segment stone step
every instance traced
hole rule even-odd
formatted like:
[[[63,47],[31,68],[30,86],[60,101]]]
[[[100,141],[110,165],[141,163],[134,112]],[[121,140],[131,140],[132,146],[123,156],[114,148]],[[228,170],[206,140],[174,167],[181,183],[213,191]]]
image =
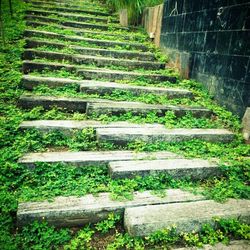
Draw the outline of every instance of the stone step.
[[[70,54],[58,52],[42,51],[34,49],[25,49],[23,56],[23,58],[27,60],[31,60],[39,58],[43,58],[51,60],[54,60],[62,62],[66,60],[70,62],[71,63],[81,65],[88,64],[86,65],[92,64],[97,66],[98,67],[112,66],[112,65],[116,66],[120,66],[129,69],[136,69],[140,68],[156,70],[163,69],[165,68],[165,64],[163,63],[146,61],[142,61],[132,60],[120,58],[121,59],[107,57],[95,56],[88,55]]]
[[[120,102],[104,103],[100,104],[92,102],[94,103],[89,103],[87,107],[87,114],[90,115],[93,113],[98,115],[107,114],[118,115],[125,114],[129,112],[130,112],[135,115],[145,115],[149,113],[150,112],[154,112],[159,116],[163,116],[169,111],[173,111],[177,117],[185,116],[187,112],[188,112],[192,113],[194,117],[210,117],[212,113],[211,111],[205,108],[197,107],[190,107],[166,105],[152,104],[148,104],[137,102]]]
[[[231,199],[224,203],[218,203],[212,200],[202,201],[188,202],[169,204],[155,205],[143,206],[132,208],[125,208],[124,223],[126,231],[132,236],[147,236],[159,230],[169,228],[175,225],[177,233],[186,232],[196,232],[201,230],[202,224],[208,223],[214,224],[214,217],[225,218],[236,218],[243,222],[250,223],[250,200],[237,200]]]
[[[43,10],[31,9],[33,10],[28,10],[25,12],[29,15],[47,16],[54,15],[61,17],[68,18],[76,21],[85,22],[99,22],[106,23],[106,24],[110,22],[111,23],[118,23],[118,21],[112,18],[105,17],[89,16],[71,13],[60,12],[56,11],[48,10]]]
[[[40,37],[48,39],[50,38],[53,39],[58,39],[63,40],[67,42],[82,42],[90,45],[93,44],[97,46],[101,46],[103,48],[107,48],[111,47],[113,48],[116,46],[123,47],[127,48],[128,47],[135,50],[144,51],[144,52],[149,50],[148,47],[142,44],[129,42],[123,42],[106,40],[102,40],[87,38],[82,37],[78,36],[71,36],[59,34],[52,32],[43,31],[31,30],[25,30],[24,32],[24,36],[29,37]]]
[[[115,179],[120,178],[132,178],[136,176],[145,176],[153,174],[165,173],[175,179],[181,179],[186,178],[194,180],[202,180],[207,178],[221,175],[222,173],[216,161],[211,161],[199,159],[169,159],[165,160],[153,160],[131,161],[125,161],[111,162],[109,165],[109,171],[111,178]]]
[[[51,62],[38,62],[25,60],[23,63],[23,73],[27,74],[34,71],[41,72],[44,70],[59,70],[63,69],[71,72],[75,72],[79,76],[84,78],[82,79],[106,79],[111,81],[120,80],[135,80],[143,78],[144,79],[156,82],[161,82],[168,81],[174,83],[177,81],[176,77],[169,76],[157,74],[145,74],[133,72],[103,69],[89,68],[81,68],[80,66]]]
[[[46,7],[55,8],[61,8],[57,10],[62,12],[62,9],[73,10],[75,12],[77,12],[96,15],[109,16],[110,14],[107,10],[102,7],[101,9],[97,7],[97,8],[92,5],[84,5],[86,6],[75,5],[71,3],[61,2],[57,2],[37,1],[32,1],[24,0],[27,2],[32,6],[41,7],[42,9]],[[66,10],[63,10],[64,11]]]
[[[85,81],[80,83],[80,91],[84,93],[92,94],[107,95],[112,93],[113,92],[118,90],[123,91],[127,91],[137,96],[141,95],[142,94],[151,94],[163,96],[167,97],[168,99],[181,98],[193,98],[193,93],[190,91],[183,89],[174,88],[152,87],[137,86],[135,85],[123,84],[111,82],[91,81]]]
[[[114,90],[129,91],[135,95],[148,94],[163,95],[170,99],[177,98],[193,98],[192,92],[184,89],[173,88],[153,87],[148,87],[140,86],[110,82],[105,82],[89,80],[74,80],[66,78],[47,77],[43,77],[28,75],[23,75],[21,81],[22,86],[26,89],[31,90],[41,84],[49,86],[50,88],[54,88],[60,86],[70,85],[75,84],[79,86],[79,91],[90,94],[95,94],[104,95],[111,94]]]
[[[116,58],[135,59],[139,61],[154,61],[155,57],[153,53],[147,52],[140,52],[124,50],[114,50],[97,48],[93,48],[85,47],[74,45],[66,45],[63,43],[54,42],[48,41],[44,41],[32,39],[26,39],[26,43],[25,47],[28,48],[35,48],[43,46],[49,46],[60,49],[64,49],[67,48],[71,49],[80,54],[95,56],[100,56]]]
[[[101,166],[108,165],[110,162],[115,161],[143,160],[148,159],[159,159],[178,158],[178,155],[167,151],[151,152],[145,152],[123,151],[94,151],[72,152],[67,151],[65,152],[54,152],[34,153],[30,153],[26,154],[18,160],[18,163],[26,165],[28,167],[34,168],[38,162],[50,164],[57,163],[61,163],[68,164],[71,166],[79,166],[83,167],[92,166]]]
[[[234,134],[226,129],[168,129],[164,128],[164,129],[136,128],[131,129],[129,128],[98,128],[96,131],[97,136],[97,140],[101,143],[108,142],[121,145],[125,145],[130,142],[139,141],[149,142],[150,143],[162,141],[167,142],[180,142],[189,140],[196,139],[212,142],[218,142],[227,143],[231,142],[234,138]]]
[[[126,112],[131,112],[134,114],[141,114],[145,115],[149,112],[155,111],[159,115],[164,115],[168,111],[174,111],[177,116],[181,116],[186,114],[186,112],[191,112],[193,115],[198,117],[203,116],[207,116],[211,114],[209,110],[201,108],[189,108],[176,106],[154,105],[150,104],[146,104],[139,102],[113,101],[105,99],[93,98],[94,99],[86,98],[72,98],[66,97],[48,96],[25,94],[21,95],[18,101],[18,105],[22,108],[27,109],[31,109],[37,106],[41,106],[46,110],[56,106],[66,110],[69,112],[76,112],[87,113],[88,115],[95,114],[106,114],[119,115],[125,112],[119,108],[119,111],[116,107],[127,107]],[[127,131],[123,132],[129,132],[129,127]]]
[[[33,6],[37,8],[40,8],[44,10],[50,10],[54,11],[72,13],[76,13],[87,14],[95,16],[110,16],[111,14],[104,11],[90,9],[84,8],[79,8],[79,6],[74,6],[76,7],[69,6],[51,5],[44,2],[34,1],[29,1],[29,3]]]
[[[94,35],[107,36],[114,37],[114,41],[118,36],[120,39],[127,40],[141,41],[141,37],[136,34],[131,33],[130,35],[126,35],[112,32],[107,32],[91,30],[86,29],[76,28],[67,27],[62,25],[56,24],[49,24],[44,22],[40,22],[27,20],[26,23],[27,26],[37,27],[46,26],[62,29],[67,30],[69,30],[75,33],[76,35],[81,36],[90,35]],[[146,37],[145,40],[147,40]]]
[[[118,122],[104,123],[99,121],[89,120],[80,121],[76,120],[35,120],[33,121],[24,121],[19,125],[20,129],[36,129],[42,132],[47,132],[55,130],[58,130],[64,133],[70,134],[73,131],[77,130],[81,130],[89,128],[95,129],[100,128],[128,128],[126,127],[135,128],[141,127],[146,128],[155,128],[155,129],[164,127],[164,125],[156,124],[136,124],[128,122]]]
[[[26,15],[25,18],[27,20],[35,20],[50,23],[56,23],[70,27],[77,28],[95,29],[104,30],[110,30],[111,26],[106,24],[93,23],[74,21],[70,21],[72,20],[66,21],[55,18],[43,16],[35,15]],[[128,30],[128,28],[116,25],[112,25],[112,29],[115,30]]]
[[[246,240],[233,240],[229,242],[228,242],[226,246],[224,243],[217,243],[213,245],[207,245],[209,244],[203,245],[202,249],[205,250],[246,250],[250,249],[250,242]],[[185,247],[181,248],[174,248],[170,250],[197,250],[197,247]]]
[[[96,99],[76,98],[61,97],[49,96],[43,96],[35,95],[29,94],[31,95],[21,95],[18,101],[18,106],[25,109],[30,109],[34,108],[38,106],[42,106],[46,110],[56,106],[66,110],[69,112],[75,112],[86,113],[87,103],[92,102],[105,102],[108,100]],[[111,103],[113,101],[107,101]]]
[[[108,218],[109,213],[119,214],[123,216],[125,208],[129,208],[157,204],[166,204],[187,202],[204,200],[204,197],[199,195],[194,195],[184,191],[171,189],[166,191],[166,197],[153,196],[150,191],[140,192],[133,192],[133,200],[120,201],[111,199],[109,193],[100,193],[98,196],[88,195],[81,197],[58,197],[52,202],[45,201],[39,202],[18,203],[17,220],[18,228],[29,224],[35,221],[46,221],[51,225],[58,227],[69,227],[82,226],[91,223],[96,223]]]
[[[168,81],[172,83],[176,83],[177,79],[176,77],[172,76],[163,75],[157,74],[150,74],[125,71],[114,70],[102,69],[78,69],[77,72],[78,76],[82,76],[86,79],[109,79],[110,81],[123,80],[139,80],[143,78],[144,79],[156,82],[161,82]]]

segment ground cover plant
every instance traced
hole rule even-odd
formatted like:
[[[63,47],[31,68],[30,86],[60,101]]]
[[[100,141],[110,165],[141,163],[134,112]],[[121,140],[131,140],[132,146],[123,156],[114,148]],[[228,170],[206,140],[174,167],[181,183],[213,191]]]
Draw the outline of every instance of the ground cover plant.
[[[91,193],[96,195],[100,192],[110,192],[113,199],[123,200],[132,199],[134,191],[153,190],[156,195],[164,196],[163,188],[179,188],[197,193],[201,193],[208,197],[222,202],[228,198],[240,198],[249,199],[249,176],[250,160],[245,157],[250,157],[250,146],[243,144],[239,119],[215,103],[210,95],[204,90],[200,84],[192,80],[178,80],[179,86],[191,90],[195,95],[193,102],[213,110],[215,115],[210,119],[204,118],[195,118],[189,113],[181,118],[176,117],[173,112],[169,112],[163,117],[159,117],[154,113],[150,113],[145,116],[135,116],[130,113],[119,116],[97,115],[93,114],[89,117],[81,113],[70,113],[55,107],[49,110],[38,107],[28,110],[22,110],[17,105],[17,100],[25,91],[20,85],[22,60],[25,42],[22,35],[25,28],[24,12],[29,6],[18,0],[13,0],[13,17],[9,13],[9,2],[6,0],[1,2],[3,7],[3,22],[5,43],[0,45],[0,141],[0,249],[125,249],[149,249],[153,247],[163,248],[167,245],[182,245],[198,246],[220,242],[226,243],[231,239],[249,239],[249,226],[236,220],[222,220],[215,217],[214,226],[204,225],[201,233],[176,233],[175,228],[170,228],[157,232],[146,238],[132,238],[122,230],[122,217],[111,213],[108,219],[101,222],[78,229],[57,229],[45,223],[36,222],[21,229],[16,227],[16,220],[17,202],[24,201],[52,200],[61,195],[68,196],[72,195],[79,196]],[[100,167],[94,166],[87,168],[77,168],[63,164],[38,164],[37,169],[31,170],[16,162],[24,153],[31,152],[55,151],[60,150],[82,151],[99,150],[128,149],[137,152],[145,151],[152,152],[159,150],[168,150],[188,157],[209,158],[220,158],[220,165],[223,170],[223,176],[216,178],[211,178],[205,181],[194,181],[187,179],[176,180],[165,174],[149,176],[145,178],[137,177],[131,179],[113,180],[109,177],[106,164]],[[107,143],[101,144],[96,141],[95,130],[91,129],[76,131],[69,137],[58,131],[44,133],[34,130],[20,131],[19,124],[24,120],[37,120],[40,119],[66,119],[79,120],[94,119],[106,123],[116,121],[128,121],[136,123],[162,123],[168,128],[184,127],[189,128],[228,128],[236,133],[236,138],[231,144],[213,143],[195,140],[179,143],[167,143],[163,142],[149,143],[137,141],[128,144],[123,147]],[[148,103],[181,104],[193,104],[186,100],[178,100],[172,101],[152,95],[146,95],[134,96],[127,92],[115,92],[111,95],[105,97],[114,100],[144,101]],[[39,86],[32,93],[76,97],[80,95],[74,86],[67,86],[63,88],[49,89],[45,86]],[[42,72],[32,72],[36,75],[46,75],[76,79],[82,78],[66,70],[54,71],[46,70]],[[132,81],[118,81],[135,85],[175,87],[170,83],[152,83],[143,78]],[[116,34],[129,35],[127,31],[121,32]]]

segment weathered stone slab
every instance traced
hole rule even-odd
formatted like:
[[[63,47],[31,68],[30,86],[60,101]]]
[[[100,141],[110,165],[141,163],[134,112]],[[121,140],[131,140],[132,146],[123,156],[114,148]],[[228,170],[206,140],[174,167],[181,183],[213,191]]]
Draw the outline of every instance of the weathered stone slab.
[[[44,109],[49,109],[55,106],[59,107],[71,112],[77,112],[85,113],[86,111],[86,107],[88,102],[92,102],[94,100],[92,99],[71,98],[61,97],[48,96],[28,95],[23,95],[19,98],[18,103],[18,105],[23,108],[26,109],[31,109],[35,107],[40,106],[44,107]],[[103,102],[106,100],[96,99],[95,102]]]
[[[69,30],[73,32],[78,36],[85,36],[86,34],[93,35],[101,35],[113,37],[114,37],[115,40],[115,37],[123,38],[121,39],[128,40],[141,41],[141,37],[136,35],[132,33],[130,36],[122,34],[110,32],[107,32],[92,30],[78,28],[74,28],[65,26],[58,24],[50,24],[43,22],[28,20],[27,19],[26,24],[27,26],[38,27],[44,26],[48,26],[57,28],[62,29]]]
[[[218,243],[214,245],[205,245],[201,248],[204,250],[246,250],[250,249],[250,242],[246,240],[237,240],[233,241],[230,241],[228,244]],[[171,250],[197,250],[197,247],[185,247],[183,248],[174,248]]]
[[[108,142],[117,144],[122,145],[138,140],[140,141],[151,142],[151,143],[159,141],[170,142],[178,142],[196,139],[212,142],[221,142],[226,143],[231,142],[234,138],[234,134],[226,129],[164,129],[153,129],[135,128],[131,129],[127,128],[100,128],[96,130],[98,142]]]
[[[44,41],[32,39],[26,39],[26,47],[29,48],[36,48],[42,46],[50,46],[61,49],[68,48],[69,48],[75,51],[80,54],[86,55],[99,56],[118,58],[123,59],[121,58],[130,59],[135,59],[139,61],[154,61],[155,57],[153,53],[147,52],[140,52],[124,50],[115,50],[96,48],[91,48],[72,45],[65,45],[64,43],[60,43],[51,41]]]
[[[201,225],[205,223],[213,223],[213,217],[228,218],[237,218],[248,223],[250,222],[250,200],[235,200],[231,199],[224,203],[219,203],[210,200],[206,201],[187,202],[162,205],[151,205],[125,209],[124,224],[127,232],[133,236],[147,236],[156,231],[171,227],[175,224],[177,232],[187,232],[198,231],[201,229]]]
[[[50,23],[56,23],[70,27],[77,28],[93,29],[106,30],[106,31],[109,30],[109,25],[102,24],[96,23],[91,23],[75,21],[64,21],[60,19],[50,17],[35,15],[26,15],[25,18],[27,20],[35,20]],[[112,26],[112,29],[117,30],[126,30],[128,29],[120,26]]]
[[[166,190],[166,196],[162,198],[151,194],[150,191],[142,192],[134,192],[134,200],[118,201],[111,200],[108,193],[102,193],[97,196],[89,195],[80,198],[74,197],[58,197],[52,202],[35,202],[19,203],[17,214],[17,222],[19,227],[24,226],[36,220],[39,221],[46,221],[51,225],[59,227],[64,227],[81,226],[90,223],[96,223],[107,218],[111,212],[118,214],[123,215],[125,208],[150,205],[155,204],[165,204],[178,202],[178,203],[190,201],[196,201],[203,200],[205,197],[198,195],[194,195],[190,193],[176,189],[176,190],[169,189],[171,190]]]
[[[176,82],[176,77],[167,76],[158,74],[145,74],[137,73],[126,71],[118,71],[105,69],[89,68],[83,68],[78,65],[73,65],[61,63],[51,62],[38,62],[34,61],[24,60],[22,69],[24,74],[28,74],[30,72],[36,71],[41,72],[44,70],[57,70],[64,69],[70,72],[74,72],[85,79],[107,79],[111,81],[119,80],[123,79],[131,80],[140,79],[141,76],[152,81],[157,82],[164,81],[168,81],[174,83]]]
[[[104,114],[120,115],[123,114],[130,112],[135,115],[142,114],[140,115],[145,115],[149,113],[150,112],[154,112],[158,115],[160,116],[164,116],[168,111],[172,111],[174,112],[176,116],[180,117],[184,115],[188,112],[192,113],[194,117],[210,117],[212,113],[210,110],[204,108],[196,107],[198,108],[192,107],[176,106],[172,106],[148,104],[137,102],[127,102],[123,101],[125,102],[114,102],[109,104],[105,103],[100,105],[101,104],[95,103],[89,103],[87,107],[87,114],[91,115],[92,114],[94,113],[99,115]]]
[[[209,177],[221,175],[221,171],[218,165],[215,161],[211,161],[199,159],[167,159],[165,160],[154,160],[132,161],[127,161],[111,162],[109,165],[109,173],[112,178],[132,178],[136,176],[144,176],[148,175],[161,173],[165,173],[172,177],[176,179],[187,178],[194,180],[201,180]]]
[[[121,80],[129,80],[140,79],[142,76],[143,78],[158,82],[167,81],[174,83],[176,83],[176,77],[168,76],[157,74],[145,74],[132,72],[124,71],[113,70],[103,69],[78,69],[77,72],[79,75],[83,76],[87,79],[109,79],[110,81]]]
[[[96,39],[86,38],[79,36],[72,36],[64,35],[52,32],[42,31],[32,30],[28,30],[26,29],[23,34],[27,37],[37,37],[48,38],[64,40],[68,42],[70,41],[73,42],[83,42],[87,44],[94,44],[103,48],[107,48],[111,47],[114,48],[115,46],[126,47],[124,48],[129,47],[133,49],[144,51],[149,51],[148,47],[142,44],[138,43],[114,41],[107,40],[101,39]]]
[[[74,85],[79,85],[79,89],[78,90],[80,89],[80,83],[82,83],[82,81],[65,78],[47,77],[42,77],[30,75],[23,75],[21,81],[21,83],[22,87],[28,90],[31,90],[36,87],[40,85],[46,85],[50,87],[50,88],[54,88],[67,85],[76,84]]]
[[[51,10],[61,12],[76,13],[87,14],[95,16],[110,16],[110,13],[108,13],[104,10],[102,11],[90,9],[79,8],[79,6],[70,6],[66,5],[64,8],[64,6],[52,5],[48,5],[47,3],[39,1],[29,1],[29,3],[37,8],[40,7],[44,10]]]
[[[26,165],[30,167],[35,167],[37,162],[50,163],[63,163],[72,165],[77,166],[99,166],[106,165],[113,161],[125,161],[134,160],[157,159],[162,159],[175,158],[179,156],[175,154],[167,151],[151,152],[152,153],[144,152],[137,153],[133,151],[84,151],[82,152],[56,152],[34,153],[30,153],[26,154],[21,158],[20,158],[18,162]]]
[[[57,52],[43,51],[32,49],[25,49],[23,56],[25,60],[30,60],[38,58],[45,58],[51,60],[63,61],[66,60],[72,63],[82,65],[87,64],[91,64],[95,65],[99,67],[111,66],[113,65],[117,66],[121,66],[130,69],[135,69],[140,68],[156,70],[165,68],[165,64],[164,63],[145,61],[131,60],[120,58],[121,59],[113,58],[87,55],[71,54]]]
[[[126,84],[120,84],[112,82],[105,82],[90,80],[75,80],[66,78],[48,77],[42,77],[30,75],[23,75],[21,81],[22,86],[26,89],[31,90],[41,84],[49,86],[51,88],[73,84],[79,85],[79,91],[90,94],[97,94],[101,95],[110,94],[115,90],[128,91],[135,95],[146,94],[151,93],[149,94],[162,95],[166,96],[170,99],[175,98],[192,98],[193,96],[192,92],[187,90],[175,88],[146,87]]]
[[[124,91],[128,91],[134,94],[134,95],[147,94],[163,95],[168,97],[169,99],[176,98],[192,98],[193,96],[192,92],[187,90],[174,88],[168,88],[148,87],[140,86],[125,84],[121,84],[112,82],[90,81],[82,81],[82,83],[80,83],[80,91],[85,93],[92,94],[97,94],[101,95],[110,94],[114,91],[117,90]]]
[[[118,23],[118,20],[111,19],[103,17],[91,16],[90,15],[86,16],[80,14],[70,13],[60,12],[51,10],[47,10],[41,9],[43,10],[35,9],[31,9],[33,10],[28,10],[25,12],[29,15],[48,16],[53,15],[57,15],[57,16],[71,19],[83,22],[99,22],[108,23],[109,21]]]
[[[160,128],[164,127],[164,125],[156,124],[137,124],[126,122],[121,122],[103,123],[98,121],[90,120],[81,121],[73,120],[35,120],[33,121],[25,121],[21,123],[19,127],[22,129],[29,129],[34,128],[40,131],[44,132],[48,132],[53,130],[57,130],[61,131],[65,133],[69,133],[73,130],[80,130],[88,128],[94,128],[92,129],[103,128],[117,128],[115,127],[125,128],[129,127],[132,128],[136,128],[140,127],[147,128]]]
[[[246,143],[250,144],[250,108],[249,106],[246,110],[245,114],[242,121],[243,132],[243,136],[246,142]]]
[[[53,62],[38,62],[26,60],[24,60],[22,66],[22,70],[24,74],[27,74],[34,71],[41,72],[44,70],[59,70],[63,69],[68,71],[71,72],[75,72],[79,66],[75,65],[66,64]]]
[[[39,1],[27,1],[33,6],[41,6],[41,8],[49,7],[54,8],[61,8],[57,10],[62,12],[62,8],[65,9],[75,10],[72,12],[76,12],[77,10],[83,12],[87,14],[98,15],[108,16],[111,14],[105,9],[103,7],[101,11],[100,8],[96,8],[92,5],[87,4],[87,7],[85,3],[84,9],[82,5],[81,6],[73,4],[74,3],[63,2],[53,1],[55,2]]]

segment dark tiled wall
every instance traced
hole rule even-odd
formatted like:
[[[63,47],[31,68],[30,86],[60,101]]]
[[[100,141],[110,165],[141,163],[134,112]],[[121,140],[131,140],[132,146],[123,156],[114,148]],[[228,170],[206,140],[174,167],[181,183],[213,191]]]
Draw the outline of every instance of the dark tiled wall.
[[[242,116],[247,106],[250,106],[250,0],[165,0],[164,9],[161,38],[161,47],[167,50],[174,59],[178,58],[180,64],[185,63],[184,68],[188,68],[189,76],[203,82],[207,87],[215,96],[221,104],[227,106],[228,109]],[[186,59],[182,63],[182,58]]]

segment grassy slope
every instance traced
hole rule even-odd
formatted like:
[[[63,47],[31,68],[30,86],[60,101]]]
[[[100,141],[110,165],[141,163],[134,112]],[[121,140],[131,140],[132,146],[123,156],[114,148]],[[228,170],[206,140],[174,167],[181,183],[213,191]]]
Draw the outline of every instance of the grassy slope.
[[[125,195],[127,199],[131,198],[131,194],[134,190],[153,189],[158,190],[168,187],[177,187],[197,189],[203,188],[205,194],[209,197],[222,200],[229,197],[242,198],[249,198],[249,190],[246,185],[249,178],[249,170],[250,162],[242,157],[249,155],[249,145],[243,145],[240,134],[233,143],[225,145],[197,141],[185,142],[176,144],[172,143],[145,144],[141,142],[132,143],[126,147],[137,151],[169,150],[181,153],[189,157],[217,157],[222,160],[222,164],[230,162],[232,167],[225,167],[225,177],[218,179],[211,179],[202,183],[194,183],[187,180],[175,181],[164,175],[126,180],[112,181],[108,176],[105,167],[101,170],[94,167],[86,170],[66,167],[60,164],[51,166],[43,164],[35,171],[30,171],[17,164],[17,160],[23,153],[31,151],[42,151],[49,147],[65,147],[74,150],[88,150],[113,149],[114,145],[107,145],[97,146],[93,130],[85,130],[80,133],[76,133],[72,138],[67,138],[63,135],[56,132],[46,135],[42,135],[37,131],[28,131],[24,133],[18,130],[18,126],[22,120],[33,119],[87,119],[83,114],[69,114],[57,109],[45,111],[40,108],[36,108],[30,111],[22,111],[16,105],[16,101],[23,91],[19,86],[20,78],[21,58],[24,42],[21,35],[24,28],[23,13],[25,6],[19,0],[15,0],[13,5],[15,9],[14,17],[10,19],[7,6],[7,1],[4,1],[4,15],[6,46],[1,45],[0,52],[1,97],[0,106],[1,113],[0,122],[1,130],[0,134],[1,144],[0,153],[1,157],[0,162],[1,169],[0,184],[1,215],[0,222],[0,249],[47,249],[53,246],[63,245],[71,239],[74,231],[65,230],[57,231],[46,225],[37,223],[21,230],[15,229],[15,216],[18,200],[38,200],[50,198],[60,195],[82,195],[95,192],[109,191],[113,193],[113,197],[117,198]],[[181,85],[194,91],[197,95],[197,101],[205,106],[214,110],[217,115],[214,121],[202,121],[189,117],[179,120],[170,113],[159,122],[171,127],[181,126],[188,127],[199,127],[214,126],[214,122],[220,126],[229,128],[239,133],[239,121],[228,112],[211,101],[209,95],[201,89],[200,85],[192,81],[181,81]],[[170,237],[168,232],[160,236],[156,236],[143,243],[141,239],[133,240],[126,235],[112,232],[111,242],[115,240],[110,249],[116,249],[115,246],[129,245],[133,249],[137,243],[138,248],[144,244],[156,244],[160,237],[164,240]],[[75,245],[85,250],[90,244],[87,240],[95,235],[92,229],[85,228],[73,239],[68,248],[73,250]],[[121,117],[111,117],[103,116],[94,118],[105,121],[122,120],[130,120],[136,122],[154,122],[159,120],[153,113],[145,117],[134,117],[129,114]],[[117,220],[111,216],[108,222],[104,222],[94,230],[104,231],[109,229],[109,224],[112,229]],[[69,88],[51,91],[52,94],[76,94]],[[104,234],[98,234],[100,243],[108,235]],[[37,94],[45,89],[41,87],[36,90]],[[132,98],[126,92],[123,98]],[[120,92],[112,98],[120,98]],[[245,227],[241,236],[246,234]],[[142,84],[138,80],[135,84]],[[181,241],[186,241],[182,236]],[[148,97],[143,97],[148,101]]]

